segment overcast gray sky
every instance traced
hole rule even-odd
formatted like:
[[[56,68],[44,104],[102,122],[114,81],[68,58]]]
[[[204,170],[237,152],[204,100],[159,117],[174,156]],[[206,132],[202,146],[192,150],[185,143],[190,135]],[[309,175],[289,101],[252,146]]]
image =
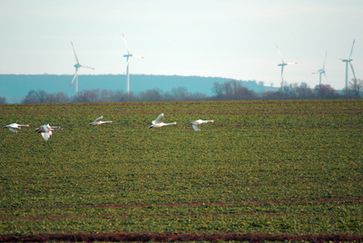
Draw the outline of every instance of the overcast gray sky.
[[[134,54],[143,55],[144,59],[133,59],[130,65],[131,73],[146,74],[167,74],[213,76],[257,80],[278,86],[280,82],[280,72],[277,66],[281,59],[274,45],[279,45],[285,61],[297,61],[297,65],[286,66],[285,75],[287,82],[307,82],[311,87],[316,84],[318,76],[311,74],[322,66],[325,51],[329,52],[326,67],[329,84],[337,88],[344,87],[344,64],[338,59],[347,57],[354,38],[356,43],[353,55],[353,63],[358,78],[363,78],[363,0],[256,0],[252,1],[244,0],[83,0],[0,0],[0,73],[29,73],[72,74],[74,61],[70,41],[74,42],[81,64],[94,66],[97,70],[81,70],[80,73],[110,74],[124,73],[125,65],[122,55],[126,50],[122,38],[122,32],[126,35],[129,48]]]

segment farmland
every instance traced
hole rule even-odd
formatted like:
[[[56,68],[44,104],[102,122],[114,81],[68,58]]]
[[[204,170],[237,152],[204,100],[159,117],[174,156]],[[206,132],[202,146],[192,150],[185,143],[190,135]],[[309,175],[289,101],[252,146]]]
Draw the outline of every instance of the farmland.
[[[258,233],[299,235],[304,234],[345,234],[362,236],[363,229],[363,101],[351,100],[329,101],[237,101],[85,104],[51,105],[0,105],[0,120],[2,125],[14,122],[29,123],[31,128],[24,128],[16,134],[4,129],[0,130],[0,193],[0,235],[27,235],[43,233],[110,233],[115,232],[186,233],[205,234],[228,233]],[[40,135],[34,132],[35,127],[45,123],[60,125],[63,129],[56,132],[48,142],[43,141]],[[157,129],[148,129],[149,124],[160,112],[165,112],[165,121],[176,121],[178,125]],[[214,119],[216,123],[203,125],[200,132],[193,132],[189,122],[199,118]],[[114,123],[96,127],[87,124],[101,115]]]

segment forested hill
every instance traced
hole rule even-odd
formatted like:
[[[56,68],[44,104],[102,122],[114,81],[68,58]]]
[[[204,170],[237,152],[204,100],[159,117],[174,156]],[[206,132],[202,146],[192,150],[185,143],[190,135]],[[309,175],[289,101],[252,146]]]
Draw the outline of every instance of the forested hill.
[[[7,75],[0,75],[0,96],[5,97],[9,103],[16,103],[21,101],[27,94],[31,90],[43,90],[49,93],[55,93],[62,92],[69,96],[75,95],[75,87],[70,87],[70,82],[74,76],[70,75],[50,75],[46,74],[40,75],[15,75],[11,74]],[[175,75],[171,76],[163,75],[131,75],[131,89],[134,94],[152,89],[157,89],[161,91],[168,91],[180,87],[184,87],[190,92],[196,93],[197,92],[208,96],[213,95],[213,87],[214,83],[224,83],[232,80],[232,79],[212,77],[186,76],[179,76]],[[104,90],[121,91],[126,92],[126,79],[125,75],[81,75],[79,77],[79,91],[86,90],[92,90],[97,89]],[[249,81],[240,81],[243,86],[257,93],[264,92],[272,88],[264,86],[263,82]]]

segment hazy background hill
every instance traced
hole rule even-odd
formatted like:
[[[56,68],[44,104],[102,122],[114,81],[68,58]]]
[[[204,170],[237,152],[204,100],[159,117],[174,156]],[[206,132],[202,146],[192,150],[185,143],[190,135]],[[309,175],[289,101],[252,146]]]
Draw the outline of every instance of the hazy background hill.
[[[18,75],[10,74],[8,75],[0,75],[0,95],[6,98],[9,103],[18,103],[25,97],[30,90],[43,90],[50,93],[62,92],[69,96],[75,95],[75,87],[70,85],[73,75],[50,75],[46,74],[40,75]],[[190,92],[197,92],[209,96],[213,94],[213,85],[216,83],[224,83],[234,80],[232,79],[214,77],[182,76],[175,75],[171,76],[161,75],[131,75],[131,89],[133,93],[137,94],[144,91],[152,89],[158,89],[162,91],[168,91],[180,87],[184,87]],[[86,90],[103,89],[115,91],[121,91],[126,92],[126,79],[124,75],[81,75],[79,78],[79,91]],[[263,82],[237,80],[245,87],[257,93],[262,93],[269,90],[275,90],[274,88],[264,86]]]

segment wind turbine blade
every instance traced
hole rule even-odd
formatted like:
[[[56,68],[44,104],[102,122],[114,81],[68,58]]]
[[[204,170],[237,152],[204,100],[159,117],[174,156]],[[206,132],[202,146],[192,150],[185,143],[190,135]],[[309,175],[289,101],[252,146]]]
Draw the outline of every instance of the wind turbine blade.
[[[323,64],[323,69],[325,72],[325,68],[327,57],[327,52],[326,50]]]
[[[124,33],[122,33],[122,38],[124,42],[125,47],[126,47],[127,52],[129,52],[129,51],[126,38]]]
[[[284,64],[285,62],[283,58],[283,56],[280,49],[279,48],[277,44],[275,44],[275,46],[281,59]]]
[[[323,73],[325,78],[325,82],[328,83],[328,80],[326,72]]]
[[[72,47],[73,51],[77,64],[79,64],[79,62],[78,58],[76,54],[75,48],[73,44],[73,42],[71,42]]]
[[[84,65],[80,66],[83,68],[95,70],[95,68],[90,66],[82,66]]]
[[[71,84],[72,86],[74,82],[78,75],[77,71],[75,71],[74,76],[71,82]]]
[[[289,64],[299,64],[296,62],[289,62],[285,64],[291,65]]]
[[[349,62],[353,75],[355,83],[357,79],[355,73],[353,66],[351,62]]]
[[[353,42],[350,53],[349,58],[350,60],[353,52],[353,49],[355,44],[355,40],[354,38]]]

